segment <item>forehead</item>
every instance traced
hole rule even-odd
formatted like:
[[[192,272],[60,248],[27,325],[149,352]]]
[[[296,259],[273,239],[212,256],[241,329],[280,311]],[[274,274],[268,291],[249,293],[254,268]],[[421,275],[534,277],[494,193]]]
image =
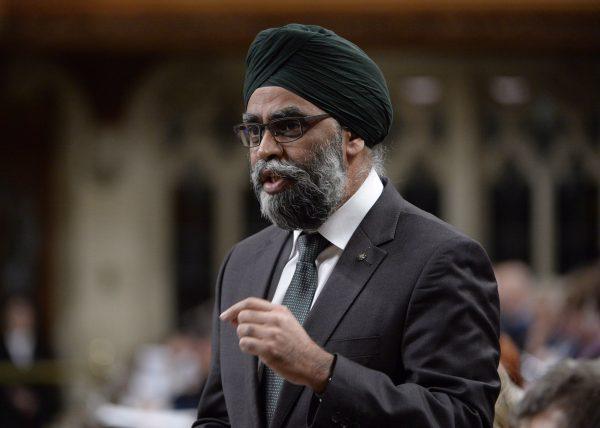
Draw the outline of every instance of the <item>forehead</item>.
[[[294,107],[306,114],[320,114],[325,112],[307,100],[284,88],[273,86],[268,86],[256,89],[251,96],[248,102],[246,114],[258,117],[264,120],[269,118],[273,113],[286,108]]]

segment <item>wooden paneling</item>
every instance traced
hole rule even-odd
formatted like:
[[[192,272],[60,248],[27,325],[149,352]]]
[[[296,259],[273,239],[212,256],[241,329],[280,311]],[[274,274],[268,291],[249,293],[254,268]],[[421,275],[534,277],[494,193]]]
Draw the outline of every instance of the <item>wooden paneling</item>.
[[[600,3],[596,0],[370,0],[366,2],[362,0],[256,0],[251,2],[247,0],[89,0],[85,1],[75,0],[4,0],[11,12],[20,15],[94,15],[105,14],[113,16],[117,15],[176,14],[213,14],[228,13],[238,10],[243,10],[249,13],[265,14],[312,13],[339,13],[378,14],[382,13],[405,14],[428,12],[509,12],[513,13],[550,11],[555,12],[577,11],[579,12],[600,11]]]
[[[421,0],[332,0],[326,1],[286,0],[259,0],[251,2],[242,0],[84,0],[5,0],[4,17],[0,23],[0,46],[6,50],[88,51],[93,50],[135,52],[219,52],[225,50],[244,50],[259,30],[292,22],[314,23],[326,26],[366,47],[448,50],[464,52],[520,52],[528,54],[549,53],[600,53],[600,0],[531,0],[527,1]]]

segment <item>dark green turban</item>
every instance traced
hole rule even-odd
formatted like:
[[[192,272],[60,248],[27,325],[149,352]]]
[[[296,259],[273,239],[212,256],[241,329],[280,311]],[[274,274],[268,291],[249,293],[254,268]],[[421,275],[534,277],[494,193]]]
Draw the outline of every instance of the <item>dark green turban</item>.
[[[246,58],[246,71],[244,87],[244,104],[246,108],[251,95],[257,88],[265,86],[279,86],[291,91],[312,103],[331,115],[346,127],[364,139],[368,146],[372,146],[382,141],[388,133],[392,122],[393,112],[389,92],[384,78],[378,66],[357,46],[327,29],[314,25],[289,24],[283,27],[267,29],[259,33],[251,45]]]

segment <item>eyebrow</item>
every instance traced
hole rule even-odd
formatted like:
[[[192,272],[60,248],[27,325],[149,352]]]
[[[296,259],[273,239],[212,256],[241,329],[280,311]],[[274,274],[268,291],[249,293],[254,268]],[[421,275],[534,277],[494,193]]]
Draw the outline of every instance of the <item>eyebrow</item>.
[[[276,119],[284,118],[289,117],[302,117],[308,115],[303,111],[295,106],[288,106],[274,112],[268,117],[268,121]],[[260,118],[258,115],[250,113],[243,113],[243,122],[248,123],[260,123]]]

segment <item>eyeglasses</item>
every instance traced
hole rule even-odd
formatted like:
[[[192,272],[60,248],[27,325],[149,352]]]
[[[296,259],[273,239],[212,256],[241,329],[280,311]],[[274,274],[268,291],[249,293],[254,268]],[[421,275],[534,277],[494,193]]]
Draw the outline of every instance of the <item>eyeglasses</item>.
[[[287,143],[295,141],[299,139],[313,126],[323,119],[330,117],[330,114],[320,114],[318,115],[299,117],[289,117],[273,120],[265,124],[251,123],[244,123],[234,126],[233,130],[244,146],[249,148],[258,146],[261,142],[264,134],[265,128],[269,130],[274,140],[279,143]]]

